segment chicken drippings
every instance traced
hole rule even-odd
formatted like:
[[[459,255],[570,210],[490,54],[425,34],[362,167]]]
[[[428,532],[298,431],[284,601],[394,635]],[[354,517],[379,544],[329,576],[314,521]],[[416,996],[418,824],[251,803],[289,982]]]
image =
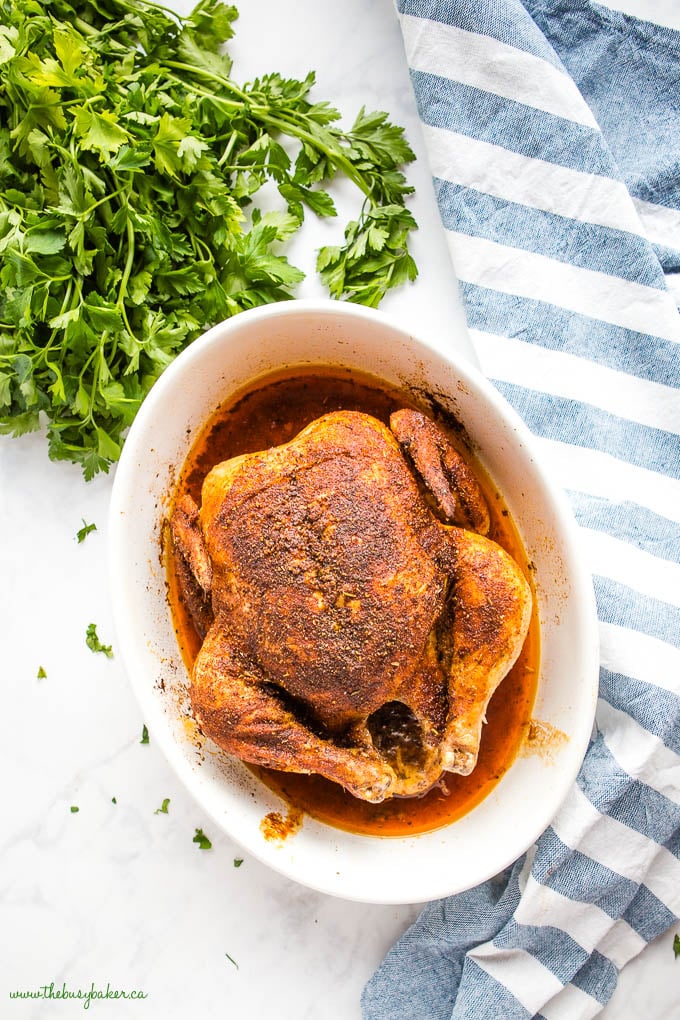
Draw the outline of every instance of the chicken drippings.
[[[375,805],[357,799],[338,786],[318,776],[281,772],[249,765],[263,781],[296,808],[337,827],[361,833],[398,836],[435,829],[463,815],[486,796],[514,760],[531,715],[538,672],[538,626],[535,612],[521,656],[490,701],[478,764],[469,777],[446,772],[429,792],[418,797],[396,798]],[[333,410],[359,410],[388,423],[390,414],[398,408],[419,406],[408,394],[386,388],[376,380],[330,367],[311,375],[269,377],[219,408],[206,424],[182,471],[174,498],[188,494],[198,501],[203,480],[213,465],[240,454],[254,452],[287,442],[310,422]],[[405,769],[417,763],[419,737],[407,714],[393,703],[382,708],[371,724],[374,740]],[[491,518],[490,536],[526,569],[526,559],[511,519],[500,498],[460,441],[458,432],[439,419],[438,424],[474,468],[487,497]],[[203,641],[180,594],[183,589],[174,557],[168,556],[169,598],[181,651],[190,669]],[[345,594],[349,606],[354,593]]]

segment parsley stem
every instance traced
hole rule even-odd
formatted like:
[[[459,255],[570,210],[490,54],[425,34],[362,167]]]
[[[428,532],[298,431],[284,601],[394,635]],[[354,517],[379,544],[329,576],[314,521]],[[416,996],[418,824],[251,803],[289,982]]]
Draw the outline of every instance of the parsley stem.
[[[67,286],[65,295],[61,305],[60,311],[59,313],[60,315],[64,313],[69,302],[70,302],[73,285],[73,280],[69,280]]]
[[[126,231],[128,247],[126,261],[121,280],[117,302],[117,308],[122,308],[127,289],[128,282],[131,274],[135,254],[134,229],[129,215],[126,221]]]
[[[93,360],[97,352],[97,348],[91,352],[78,376],[79,383],[82,383],[83,378],[85,374]]]
[[[334,149],[327,145],[314,135],[300,126],[296,121],[287,119],[282,120],[267,113],[266,108],[250,103],[250,96],[235,86],[228,78],[189,64],[166,59],[165,64],[176,69],[188,71],[218,83],[240,98],[245,107],[244,111],[260,119],[261,123],[267,123],[288,134],[292,134],[322,152],[335,163],[343,168],[345,172],[367,197],[371,197],[372,188],[344,154],[339,147]],[[206,91],[199,90],[210,97],[238,108],[241,104],[231,103],[222,97],[216,97]]]
[[[208,261],[210,254],[210,250],[208,245],[198,236],[193,231],[189,231],[190,237],[195,250],[199,248],[202,250],[203,256]]]
[[[147,7],[161,12],[167,15],[170,15],[172,19],[176,21],[181,28],[185,23],[186,19],[171,9],[152,0],[140,0],[139,6]],[[120,5],[135,15],[139,14],[138,6],[126,3]]]
[[[103,204],[108,202],[115,198],[127,189],[122,185],[119,189],[110,194],[106,194],[100,199],[96,201],[85,210],[76,214],[75,215],[77,219],[85,219],[97,208]]]
[[[269,164],[262,162],[264,163],[244,163],[222,164],[221,163],[222,169],[229,171],[240,171],[251,172],[257,170],[266,172],[269,168]]]
[[[232,131],[228,142],[223,153],[218,162],[218,166],[224,166],[230,155],[238,138],[238,134],[236,131]]]
[[[287,134],[291,134],[323,153],[334,163],[342,167],[345,173],[359,188],[367,198],[371,199],[372,188],[339,147],[333,149],[314,135],[298,125],[295,121],[278,117],[272,117],[261,108],[253,107],[252,112],[262,120]]]
[[[126,231],[128,247],[125,266],[121,279],[118,297],[116,305],[120,312],[127,331],[134,340],[139,343],[129,321],[125,304],[125,297],[127,293],[127,287],[130,277],[133,265],[135,252],[135,233],[131,220],[128,215],[126,222]]]
[[[227,103],[237,109],[241,107],[243,104],[248,105],[249,98],[247,94],[241,90],[227,78],[194,65],[171,60],[164,60],[165,66],[171,67],[180,70],[188,71],[192,73],[216,82],[237,96],[241,99],[241,103],[236,103],[206,92],[205,94],[218,99],[222,102]],[[182,82],[187,88],[187,82]]]
[[[79,30],[83,34],[88,36],[99,35],[98,30],[93,26],[79,17],[74,17],[74,24]]]
[[[75,105],[85,107],[95,103],[103,101],[106,97],[102,94],[91,96],[85,99],[78,98],[61,102],[61,108],[63,109]]]
[[[93,374],[88,406],[88,412],[85,421],[90,425],[94,425],[94,412],[97,394],[99,387],[99,382],[101,371],[102,352],[107,333],[108,332],[103,330],[99,344],[93,353],[93,357],[99,355],[93,366]]]
[[[41,360],[47,368],[54,372],[58,379],[62,380],[61,366],[58,367],[48,360],[48,355],[51,349],[56,343],[61,342],[61,337],[58,341],[58,329],[52,329],[48,340],[44,347],[40,348],[35,355],[36,361]],[[67,306],[70,301],[73,285],[73,279],[68,281],[65,295],[58,314],[61,315],[66,311]]]
[[[137,343],[141,346],[143,346],[137,338],[130,324],[128,317],[126,308],[124,302],[120,305],[120,309],[125,326],[129,334],[133,339]],[[114,352],[117,348],[117,342],[114,342]]]

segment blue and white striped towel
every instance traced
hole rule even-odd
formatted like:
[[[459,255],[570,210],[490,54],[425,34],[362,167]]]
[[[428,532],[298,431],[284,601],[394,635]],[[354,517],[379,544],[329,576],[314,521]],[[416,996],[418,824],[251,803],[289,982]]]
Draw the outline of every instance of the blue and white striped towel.
[[[437,195],[476,350],[483,369],[530,425],[572,501],[586,558],[594,575],[601,634],[601,675],[596,732],[572,793],[536,846],[507,873],[471,892],[431,904],[394,947],[363,993],[365,1020],[511,1020],[530,1017],[576,1020],[595,1016],[611,997],[620,968],[680,916],[680,320],[675,299],[680,296],[680,34],[581,0],[399,0],[401,23]]]

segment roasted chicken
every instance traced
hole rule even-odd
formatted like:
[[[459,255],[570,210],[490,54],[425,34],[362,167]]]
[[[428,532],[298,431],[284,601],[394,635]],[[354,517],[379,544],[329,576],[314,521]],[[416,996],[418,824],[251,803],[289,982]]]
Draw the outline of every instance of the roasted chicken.
[[[169,521],[183,595],[203,642],[192,671],[190,693],[194,713],[204,732],[226,751],[246,761],[286,771],[319,774],[344,786],[352,795],[371,802],[423,793],[446,771],[468,774],[476,765],[487,702],[520,653],[532,612],[530,589],[519,567],[503,549],[484,535],[489,527],[489,512],[475,475],[433,422],[417,411],[403,410],[391,415],[390,428],[365,413],[339,411],[316,419],[287,444],[219,463],[204,479],[200,509],[188,495],[179,500]]]

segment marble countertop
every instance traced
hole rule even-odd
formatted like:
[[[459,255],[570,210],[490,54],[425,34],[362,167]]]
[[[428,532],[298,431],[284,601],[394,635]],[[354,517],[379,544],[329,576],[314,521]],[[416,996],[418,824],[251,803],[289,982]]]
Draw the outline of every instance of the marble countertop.
[[[0,720],[0,752],[3,779],[0,815],[0,1016],[25,1019],[82,1015],[82,1004],[8,1000],[9,991],[65,982],[69,988],[107,987],[142,991],[148,997],[138,1003],[94,1003],[90,1009],[107,1018],[276,1018],[280,1020],[352,1020],[359,1017],[360,990],[393,942],[417,915],[419,906],[375,906],[343,901],[310,891],[265,868],[215,828],[188,795],[153,742],[141,743],[143,721],[119,659],[92,655],[85,645],[85,628],[95,621],[101,641],[116,645],[107,585],[107,517],[112,475],[85,484],[77,467],[49,462],[42,434],[0,440],[0,614],[3,655],[2,679],[6,709]],[[409,175],[417,191],[411,206],[420,226],[412,248],[421,273],[416,283],[386,298],[383,309],[444,344],[465,345],[465,328],[447,248],[439,222],[392,0],[242,0],[232,48],[236,80],[275,70],[299,78],[312,68],[317,71],[316,95],[337,105],[349,121],[362,105],[386,110],[405,128],[418,157]],[[626,968],[612,1002],[601,1015],[608,1020],[667,1020],[680,1014],[680,962],[675,963],[669,932]],[[320,236],[318,225],[309,222],[291,252],[292,261],[311,267]],[[322,296],[320,284],[310,276],[300,288],[300,297]],[[214,845],[205,853],[192,840],[196,828],[203,828]],[[75,537],[84,520],[98,526],[81,545]],[[341,190],[339,206],[351,216],[356,197]],[[154,812],[169,797],[168,814]]]

